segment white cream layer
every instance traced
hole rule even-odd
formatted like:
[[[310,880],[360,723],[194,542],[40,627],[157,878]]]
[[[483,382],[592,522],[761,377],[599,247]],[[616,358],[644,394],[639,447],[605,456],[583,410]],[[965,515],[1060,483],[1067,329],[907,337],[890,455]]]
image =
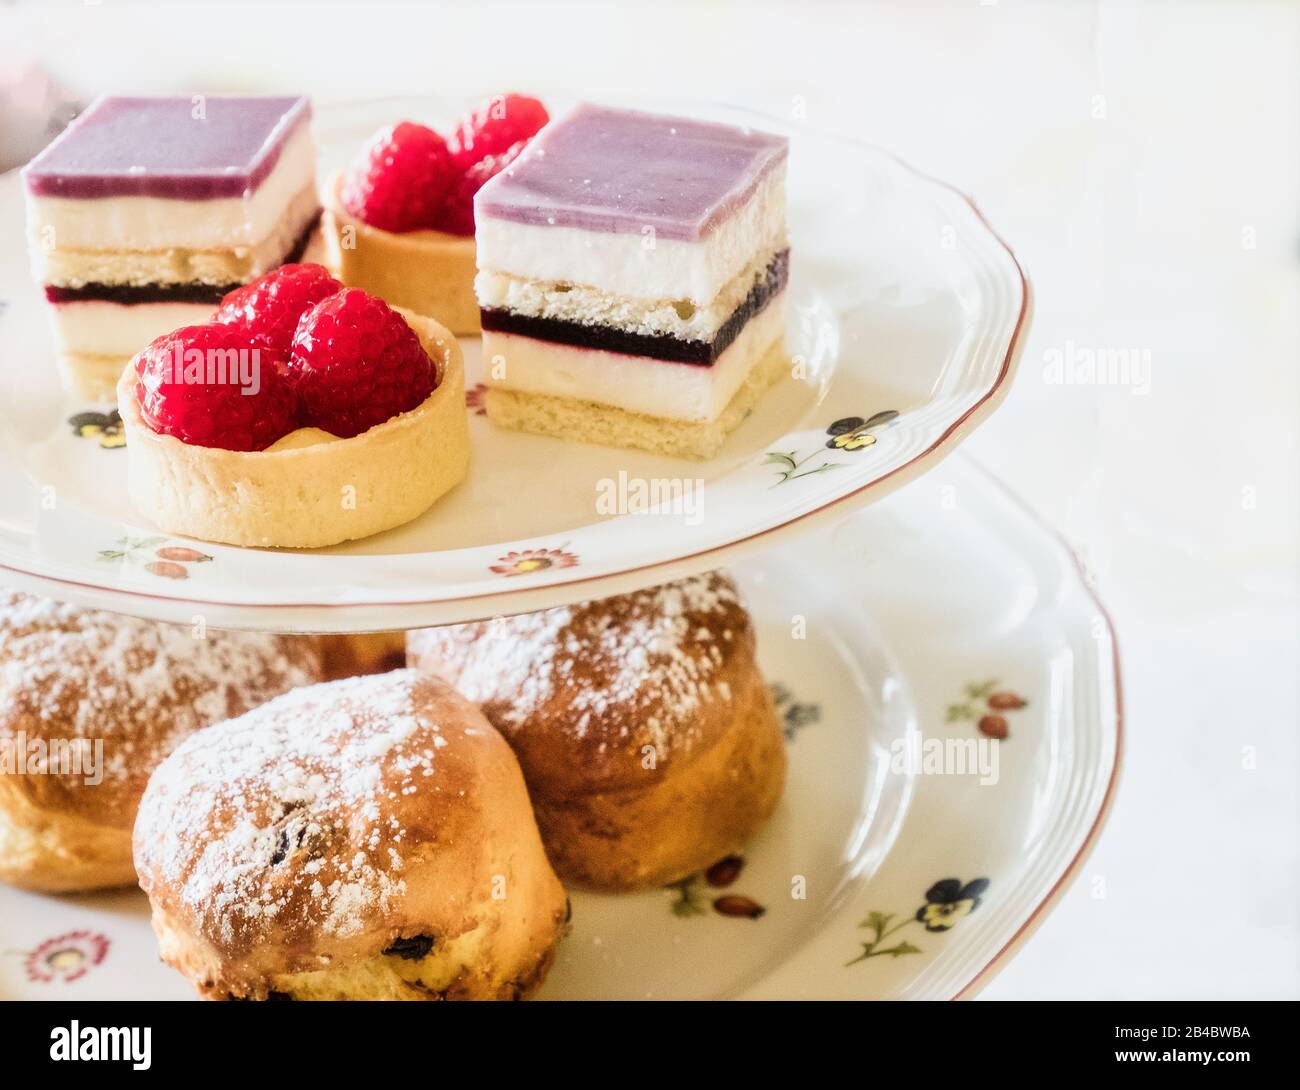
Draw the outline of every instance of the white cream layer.
[[[269,175],[256,188],[240,197],[188,200],[139,196],[120,196],[92,199],[26,195],[29,242],[35,251],[53,249],[146,251],[176,247],[194,250],[250,247],[270,235],[294,199],[314,181],[315,153],[309,124],[303,124],[289,137]]]
[[[587,285],[606,293],[653,300],[687,300],[704,307],[759,254],[786,247],[784,166],[769,173],[749,200],[705,238],[697,242],[656,238],[650,228],[640,234],[596,232],[575,228],[524,224],[483,216],[478,219],[476,235],[478,269],[526,279]]]
[[[213,305],[178,302],[146,303],[127,305],[101,300],[85,300],[48,305],[52,326],[60,351],[80,354],[122,356],[133,356],[157,337],[183,326],[206,323],[216,309]]]
[[[783,292],[754,317],[712,366],[699,366],[569,346],[512,334],[483,331],[483,357],[492,387],[587,401],[661,418],[697,422],[711,422],[723,411],[758,360],[784,334]],[[504,376],[498,380],[492,373],[500,365]]]

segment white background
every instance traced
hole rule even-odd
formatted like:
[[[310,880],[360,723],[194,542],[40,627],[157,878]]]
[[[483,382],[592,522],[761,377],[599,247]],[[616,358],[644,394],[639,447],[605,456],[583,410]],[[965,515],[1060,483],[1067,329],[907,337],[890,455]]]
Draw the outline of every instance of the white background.
[[[1114,815],[1082,877],[985,997],[1297,997],[1299,989],[1297,506],[1300,495],[1300,276],[1300,8],[1293,4],[925,2],[825,6],[765,3],[298,4],[103,3],[21,6],[2,15],[0,89],[23,87],[24,64],[45,64],[73,91],[283,90],[329,98],[427,92],[478,94],[506,90],[733,100],[866,138],[970,192],[1020,257],[1036,288],[1036,312],[1016,385],[1004,407],[967,447],[1060,529],[1084,556],[1117,623],[1126,672],[1127,760]],[[1150,390],[1048,383],[1047,361],[1069,347],[1150,352]]]

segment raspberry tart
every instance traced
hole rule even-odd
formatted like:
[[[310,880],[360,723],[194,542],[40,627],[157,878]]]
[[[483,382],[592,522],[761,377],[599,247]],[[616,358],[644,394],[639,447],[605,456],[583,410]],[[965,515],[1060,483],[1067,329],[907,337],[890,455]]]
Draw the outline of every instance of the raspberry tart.
[[[549,119],[544,105],[533,97],[511,94],[494,97],[457,123],[446,139],[426,126],[405,120],[375,135],[352,167],[335,178],[325,215],[325,229],[343,282],[384,298],[388,303],[434,317],[458,335],[479,333],[479,308],[474,292],[476,261],[473,201],[479,187],[507,167]]]
[[[182,328],[154,340],[126,367],[116,391],[127,439],[129,490],[136,507],[169,533],[243,546],[314,548],[368,536],[396,527],[420,515],[465,476],[469,450],[462,355],[454,335],[434,320],[395,308],[358,289],[344,288],[320,265],[288,265],[227,296],[210,324]]]

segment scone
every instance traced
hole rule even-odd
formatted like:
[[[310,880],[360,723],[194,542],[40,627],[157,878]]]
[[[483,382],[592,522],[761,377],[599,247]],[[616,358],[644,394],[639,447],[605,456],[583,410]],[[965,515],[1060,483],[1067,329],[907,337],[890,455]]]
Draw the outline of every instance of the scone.
[[[455,338],[433,319],[396,311],[360,290],[343,288],[321,266],[286,266],[227,299],[212,324],[179,329],[152,342],[123,373],[116,393],[127,440],[129,493],[136,508],[166,532],[236,545],[307,548],[326,546],[382,532],[417,518],[464,477],[470,456],[461,351]]]
[[[542,981],[566,922],[567,900],[543,850],[522,776],[510,748],[475,708],[443,683],[403,670],[298,690],[191,738],[158,767],[145,792],[135,830],[135,858],[141,885],[149,897],[162,956],[209,999],[508,999],[524,997]]]
[[[423,673],[444,678],[480,708],[513,746],[526,778],[549,856],[564,881],[600,890],[629,890],[663,885],[708,866],[742,847],[773,811],[781,793],[786,763],[783,739],[769,691],[756,663],[754,629],[731,578],[717,571],[627,595],[497,620],[408,633],[408,660]]]
[[[327,678],[332,679],[387,672],[405,667],[405,631],[328,635],[317,636],[324,653]]]
[[[454,126],[448,141],[426,126],[405,120],[376,134],[349,170],[339,174],[330,187],[323,228],[343,281],[379,296],[393,305],[431,316],[460,336],[479,333],[479,309],[473,288],[476,268],[473,195],[486,180],[507,166],[549,117],[539,100],[514,94],[495,96]]]
[[[139,800],[153,768],[181,741],[212,723],[238,714],[294,687],[319,681],[324,670],[318,645],[312,638],[208,630],[198,635],[188,627],[159,624],[0,590],[0,880],[30,889],[57,892],[135,885],[130,836]]]

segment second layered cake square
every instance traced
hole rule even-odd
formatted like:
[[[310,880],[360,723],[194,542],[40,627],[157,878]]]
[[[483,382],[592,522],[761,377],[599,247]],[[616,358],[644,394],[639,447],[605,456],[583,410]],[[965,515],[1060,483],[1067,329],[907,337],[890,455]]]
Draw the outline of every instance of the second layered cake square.
[[[479,190],[475,204],[479,272],[476,281],[488,377],[487,414],[502,426],[572,439],[710,458],[771,383],[785,373],[782,306],[789,264],[784,187],[787,141],[782,137],[733,126],[584,104],[541,131],[515,163]]]

